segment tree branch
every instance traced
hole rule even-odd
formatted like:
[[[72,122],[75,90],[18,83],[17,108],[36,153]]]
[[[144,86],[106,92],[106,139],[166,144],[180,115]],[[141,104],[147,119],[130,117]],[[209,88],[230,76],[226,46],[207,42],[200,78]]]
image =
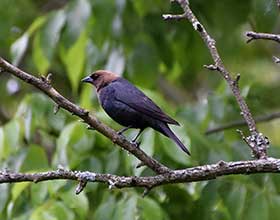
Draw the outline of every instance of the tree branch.
[[[247,123],[243,120],[237,120],[239,121],[234,121],[224,125],[218,126],[213,128],[209,128],[205,133],[207,135],[218,132],[225,130],[242,126],[245,126],[246,124]],[[261,122],[265,122],[280,118],[280,112],[276,112],[269,114],[255,117],[255,122],[259,123]]]
[[[246,36],[248,37],[247,43],[250,43],[251,41],[261,39],[266,40],[270,40],[274,41],[278,43],[280,43],[280,35],[273,34],[267,33],[260,33],[249,31],[250,32],[246,32]],[[277,64],[280,63],[280,59],[278,57],[274,56],[272,57],[273,61]],[[280,0],[275,1],[277,2],[277,5],[280,9]]]
[[[199,21],[193,13],[191,9],[187,0],[172,0],[180,4],[184,12],[185,19],[189,20],[193,27],[199,34],[208,48],[214,62],[214,65],[205,65],[206,69],[218,71],[227,82],[233,93],[240,108],[241,112],[240,114],[242,115],[248,127],[250,132],[250,136],[246,137],[247,142],[252,150],[253,148],[253,155],[257,158],[267,158],[267,153],[268,143],[267,138],[257,131],[255,122],[247,105],[245,101],[241,95],[238,84],[240,78],[240,74],[234,79],[229,72],[225,67],[221,59],[217,49],[215,40],[210,36],[204,27]],[[168,20],[177,18],[177,16],[171,15],[163,15],[163,19]],[[258,140],[258,142],[255,141]]]
[[[167,173],[154,176],[139,177],[135,176],[121,176],[109,174],[103,174],[85,171],[86,172],[78,171],[73,171],[60,169],[56,171],[33,173],[15,173],[4,171],[0,173],[0,183],[30,182],[38,183],[39,182],[51,180],[69,180],[105,183],[111,188],[140,187],[151,189],[157,186],[168,184],[202,181],[215,179],[222,176],[229,175],[246,174],[244,175],[260,173],[280,173],[280,159],[269,158],[267,159],[263,159],[248,161],[225,162],[221,161],[215,164],[194,167],[192,168],[171,171]]]
[[[246,35],[248,38],[247,43],[249,43],[254,40],[261,39],[266,40],[270,40],[280,43],[280,35],[273,34],[267,33],[259,33],[251,31],[247,32],[246,31]]]
[[[56,109],[61,108],[65,109],[72,114],[77,116],[90,126],[88,128],[93,128],[105,136],[124,149],[128,151],[135,156],[146,165],[158,174],[168,172],[171,170],[165,166],[161,164],[156,160],[149,156],[143,151],[139,148],[132,144],[123,137],[117,134],[117,132],[112,129],[101,122],[93,115],[86,110],[78,106],[70,101],[64,97],[57,91],[51,86],[50,73],[47,77],[43,77],[38,78],[27,73],[14,66],[2,58],[0,56],[0,68],[9,73],[24,81],[29,84],[34,86],[43,92],[53,100],[56,104]]]
[[[268,145],[266,138],[262,134],[258,132],[254,121],[247,105],[241,95],[238,86],[239,75],[234,79],[226,69],[223,64],[216,47],[215,42],[206,31],[202,25],[197,19],[189,7],[188,0],[175,0],[181,5],[184,10],[184,14],[180,15],[163,15],[164,19],[179,19],[186,18],[191,22],[194,28],[201,36],[208,48],[214,61],[214,65],[210,65],[206,66],[208,69],[218,71],[225,79],[228,83],[239,105],[245,121],[249,128],[251,135],[244,138],[252,150],[255,156],[258,160],[247,161],[227,162],[221,161],[215,164],[200,166],[179,170],[171,170],[146,154],[141,149],[137,148],[123,137],[118,135],[115,131],[102,123],[93,115],[86,110],[76,105],[61,95],[52,87],[50,76],[38,78],[31,75],[21,70],[0,58],[0,68],[9,73],[34,86],[46,94],[56,103],[55,108],[56,113],[60,107],[79,117],[92,128],[103,134],[115,143],[135,156],[141,161],[141,165],[145,164],[159,175],[142,177],[130,176],[121,176],[110,174],[105,174],[90,172],[73,171],[61,169],[54,171],[34,173],[14,173],[6,171],[0,172],[0,183],[8,183],[29,181],[37,183],[38,182],[59,179],[75,180],[79,182],[76,192],[77,194],[81,192],[88,182],[101,182],[109,185],[109,188],[138,187],[146,188],[145,193],[154,187],[166,184],[181,183],[210,180],[222,176],[236,174],[275,173],[280,173],[280,159],[267,158],[266,153],[266,149]]]

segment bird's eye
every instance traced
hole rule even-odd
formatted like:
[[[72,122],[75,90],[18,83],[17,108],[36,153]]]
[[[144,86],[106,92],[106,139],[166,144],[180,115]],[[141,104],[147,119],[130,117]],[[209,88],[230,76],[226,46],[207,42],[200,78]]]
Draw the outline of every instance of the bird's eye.
[[[99,78],[99,75],[95,74],[94,74],[90,77],[94,80],[95,80]]]

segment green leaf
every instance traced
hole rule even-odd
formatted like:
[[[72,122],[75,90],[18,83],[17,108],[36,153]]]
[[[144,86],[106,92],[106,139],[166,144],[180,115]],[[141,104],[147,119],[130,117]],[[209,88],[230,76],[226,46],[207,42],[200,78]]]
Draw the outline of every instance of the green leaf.
[[[45,23],[46,19],[45,15],[40,17],[36,18],[35,20],[30,26],[26,32],[11,45],[11,51],[12,63],[16,66],[18,66],[20,61],[21,61],[23,56],[25,53],[28,46],[30,36],[39,28]]]
[[[127,67],[128,65],[128,73],[131,74],[130,77],[132,76],[133,81],[137,84],[142,84],[148,87],[155,85],[159,64],[159,59],[155,49],[152,43],[145,39],[145,42],[144,40],[136,45],[135,48],[129,57]]]
[[[93,71],[93,67],[95,67],[98,63],[103,61],[105,58],[106,57],[107,59],[107,53],[105,56],[104,51],[100,51],[97,47],[93,42],[91,38],[88,38],[88,40],[86,48],[86,55],[85,71],[85,75],[90,73]]]
[[[3,157],[5,158],[11,154],[11,153],[15,152],[19,149],[20,145],[20,139],[22,135],[21,132],[21,127],[19,121],[20,120],[14,119],[4,126],[4,148]]]
[[[31,129],[32,115],[32,111],[29,107],[29,110],[28,108],[24,119],[24,125],[25,139],[29,141],[30,139],[31,133]]]
[[[73,45],[69,50],[61,55],[61,57],[66,67],[68,77],[69,77],[72,88],[73,88],[74,92],[77,92],[78,87],[84,66],[85,62],[85,49],[87,42],[87,32],[83,31],[76,42]]]
[[[13,220],[30,220],[30,213],[28,212],[26,213],[18,215],[20,216],[13,217]]]
[[[14,202],[12,201],[10,201],[7,206],[7,218],[10,219],[11,219],[11,217],[13,214]]]
[[[10,192],[9,189],[9,184],[4,184],[4,183],[0,185],[0,196],[1,194],[0,199],[0,213],[3,213],[4,208],[6,207],[6,203],[8,202]]]
[[[136,220],[137,218],[137,195],[135,194],[130,194],[128,198],[126,197],[125,197],[117,202],[116,207],[113,219],[128,220]]]
[[[114,197],[110,195],[108,197],[108,194],[105,194],[105,196],[103,196],[103,200],[102,201],[98,207],[94,214],[94,218],[92,218],[98,220],[113,219],[113,216],[116,205],[116,202]]]
[[[255,192],[257,193],[253,193],[252,197],[248,198],[248,200],[247,200],[249,204],[248,208],[246,210],[244,219],[249,220],[268,220],[269,211],[268,208],[268,202],[264,193],[265,192]]]
[[[254,22],[254,30],[258,31],[267,32],[273,32],[273,28],[277,23],[278,11],[278,7],[276,7],[274,2],[272,1],[253,1],[251,5],[251,14],[252,18],[251,18]]]
[[[119,159],[119,149],[115,149],[113,150],[107,155],[106,159],[106,163],[105,172],[108,173],[114,173],[118,170],[120,162]]]
[[[59,181],[50,181],[43,184],[47,185],[48,191],[48,195],[49,193],[50,197],[56,197],[60,189],[62,188],[70,182],[67,180],[61,180]]]
[[[18,183],[14,185],[13,185],[11,193],[12,195],[12,200],[14,203],[17,199],[22,193],[31,183],[32,182],[20,182],[22,183]]]
[[[46,170],[49,166],[48,167],[48,162],[45,150],[41,147],[35,145],[31,145],[28,149],[26,157],[21,167],[21,171],[23,172],[30,171],[35,171]]]
[[[26,139],[28,140],[30,139],[31,129],[32,113],[32,109],[30,105],[30,98],[32,97],[27,95],[21,102],[18,106],[15,116],[15,118],[16,118],[20,119],[23,123],[24,127],[24,134]],[[36,109],[35,107],[34,109]]]
[[[202,154],[201,155],[202,150],[203,152],[213,150],[220,147],[221,145],[220,143],[214,142],[210,140],[209,139],[209,138],[202,134],[202,132],[198,129],[194,123],[190,123],[189,121],[184,121],[184,124],[188,133],[188,134],[191,139],[191,145],[194,146],[191,151],[192,155],[192,157],[198,158],[199,157],[203,157],[205,161],[208,157],[208,155]]]
[[[108,60],[106,64],[105,69],[120,74],[121,76],[123,72],[125,67],[125,59],[124,57],[122,48],[118,49],[113,49],[110,54],[108,58]]]
[[[67,148],[70,138],[75,126],[75,123],[72,123],[68,125],[61,131],[59,138],[57,140],[57,148],[55,157],[54,162],[56,166],[61,165],[66,168],[69,168],[68,165]]]
[[[82,89],[80,97],[80,106],[81,106],[87,109],[92,109],[93,104],[92,97],[94,96],[96,97],[94,92],[93,94],[93,88],[89,86],[85,86],[83,87],[82,88]]]
[[[16,66],[18,66],[19,62],[21,61],[24,54],[27,48],[29,41],[29,35],[26,33],[25,33],[13,43],[11,47],[11,51],[12,63]]]
[[[270,218],[268,219],[275,219],[276,216],[280,216],[280,208],[279,210],[280,204],[280,199],[279,195],[271,195],[269,198],[269,214]]]
[[[138,207],[140,211],[140,213],[139,211],[141,218],[139,219],[148,220],[160,220],[164,219],[164,215],[163,211],[159,205],[158,204],[158,203],[151,199],[147,197],[145,198],[139,198],[138,201]]]
[[[48,184],[44,183],[32,184],[30,188],[31,188],[30,192],[31,194],[31,198],[32,206],[38,206],[42,204],[47,197],[48,195]]]
[[[137,218],[137,197],[139,197],[135,194],[133,194],[124,204],[124,205],[122,209],[124,211],[123,215],[121,219],[126,220],[138,219]]]
[[[246,85],[246,87],[245,85],[243,89],[242,87],[241,93],[242,97],[246,98],[248,95],[250,91],[251,87],[250,85]]]
[[[5,147],[4,144],[5,143],[4,136],[4,130],[1,126],[0,129],[0,159],[3,159],[4,157],[5,148],[4,150]]]
[[[32,55],[33,61],[35,64],[37,68],[40,73],[41,74],[45,74],[47,71],[50,65],[50,62],[46,56],[46,55],[44,52],[42,47],[41,46],[41,38],[40,33],[37,33],[35,36],[33,43],[33,51]]]
[[[60,10],[56,12],[51,14],[42,29],[37,33],[35,37],[33,46],[34,52],[33,59],[37,68],[41,74],[45,74],[48,69],[52,60],[53,55],[56,48],[56,46],[60,36],[60,32],[65,22],[66,16],[63,10]]]
[[[32,22],[32,23],[26,32],[27,34],[31,36],[32,34],[46,22],[47,18],[46,16],[41,16],[37,18]]]
[[[148,129],[147,131],[143,132],[141,140],[141,149],[143,149],[147,155],[152,156],[153,156],[154,152],[155,142],[155,131],[152,129]]]
[[[37,219],[44,220],[66,220],[64,219],[70,220],[75,219],[75,217],[72,211],[73,210],[68,209],[62,202],[54,201],[50,200],[37,208],[34,210],[30,218],[30,220],[39,220]]]
[[[225,204],[233,220],[234,219],[241,219],[245,204],[246,192],[246,187],[240,184],[235,184],[234,186],[233,184],[233,189],[231,191],[227,196],[225,199]]]
[[[137,1],[133,1],[133,3],[135,10],[140,17],[144,17],[145,16],[149,13],[156,13],[159,9],[162,4],[163,4],[162,1],[156,0],[152,1],[138,0]]]
[[[79,195],[75,195],[75,188],[72,188],[63,193],[60,193],[59,196],[63,201],[66,206],[76,213],[77,213],[80,218],[81,219],[85,219],[87,214],[89,210],[89,202],[84,192],[80,193]]]
[[[209,108],[209,112],[211,115],[213,119],[220,120],[224,117],[225,104],[226,104],[221,95],[211,95],[213,96],[209,96],[208,101]]]
[[[88,20],[91,14],[91,6],[88,0],[75,0],[70,2],[66,11],[67,15],[67,22],[63,40],[68,46],[66,46],[67,49],[69,45],[72,45],[79,37],[82,33],[82,32],[85,28]]]
[[[85,125],[78,122],[73,122],[66,126],[62,131],[57,141],[57,151],[55,157],[54,164],[58,165],[59,164],[66,167],[70,166],[70,168],[76,168],[84,159],[88,157],[88,153],[92,148],[94,141],[94,133],[86,129]]]

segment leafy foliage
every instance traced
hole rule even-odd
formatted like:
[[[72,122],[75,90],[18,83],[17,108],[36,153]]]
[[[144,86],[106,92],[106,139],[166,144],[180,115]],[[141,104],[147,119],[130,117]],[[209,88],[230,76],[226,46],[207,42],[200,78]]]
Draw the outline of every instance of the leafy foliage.
[[[201,40],[186,21],[163,22],[161,18],[162,13],[181,13],[181,9],[175,4],[170,5],[168,1],[121,0],[25,1],[14,1],[0,0],[0,36],[1,54],[11,59],[13,63],[34,74],[53,73],[53,84],[65,96],[84,107],[92,109],[99,119],[117,129],[121,128],[101,110],[94,92],[86,85],[81,86],[80,79],[94,70],[104,68],[117,72],[137,85],[167,112],[178,120],[183,127],[172,128],[191,150],[193,157],[186,157],[173,143],[155,131],[147,129],[141,138],[143,150],[171,168],[177,169],[224,160],[241,160],[250,158],[250,151],[233,129],[208,136],[204,135],[205,130],[209,127],[240,119],[239,110],[228,88],[219,75],[203,69],[201,65],[212,63],[209,55]],[[68,181],[53,181],[35,184],[28,183],[0,184],[0,219],[32,219],[141,219],[145,220],[176,219],[275,219],[279,214],[280,197],[279,177],[271,175],[225,177],[214,181],[175,185],[156,188],[146,198],[141,198],[141,191],[137,189],[109,190],[106,186],[99,184],[88,184],[84,192],[77,196],[73,193],[76,183]],[[116,147],[107,139],[94,131],[90,131],[74,117],[61,110],[54,116],[53,111],[53,103],[42,94],[22,82],[16,81],[7,74],[0,73],[0,168],[15,171],[32,172],[55,169],[60,165],[72,169],[89,170],[124,175],[151,175],[151,171],[144,167],[136,170],[137,159]],[[194,11],[216,40],[225,64],[232,73],[241,73],[241,82],[242,94],[246,97],[254,115],[268,112],[279,109],[278,95],[279,85],[279,68],[269,59],[278,52],[273,42],[257,42],[247,45],[242,37],[244,31],[250,29],[266,32],[278,31],[279,15],[273,1],[260,0],[256,1],[207,1],[198,0],[190,2]],[[269,155],[279,157],[279,122],[273,122],[259,126],[270,138],[273,144]],[[136,133],[132,129],[125,134],[131,139]]]

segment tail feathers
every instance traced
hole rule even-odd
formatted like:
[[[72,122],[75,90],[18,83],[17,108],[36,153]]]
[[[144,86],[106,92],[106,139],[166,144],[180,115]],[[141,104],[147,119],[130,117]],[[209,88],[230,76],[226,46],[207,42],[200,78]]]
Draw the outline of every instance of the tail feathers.
[[[162,124],[164,125],[160,126],[162,130],[162,133],[173,140],[183,151],[189,155],[190,155],[190,152],[189,151],[185,146],[172,131],[168,126],[167,124]]]

